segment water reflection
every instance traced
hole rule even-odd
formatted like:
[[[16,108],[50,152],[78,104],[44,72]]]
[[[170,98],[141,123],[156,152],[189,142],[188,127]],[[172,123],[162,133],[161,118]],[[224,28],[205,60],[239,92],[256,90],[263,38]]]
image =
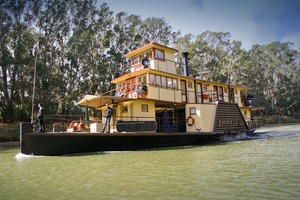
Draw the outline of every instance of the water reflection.
[[[0,150],[0,186],[1,199],[299,199],[300,161],[300,124],[291,126],[283,126],[259,129],[258,134],[245,141],[241,141],[194,147],[140,151],[116,152],[104,152],[66,156],[47,157],[43,156],[28,156],[20,154],[18,148],[5,148]]]

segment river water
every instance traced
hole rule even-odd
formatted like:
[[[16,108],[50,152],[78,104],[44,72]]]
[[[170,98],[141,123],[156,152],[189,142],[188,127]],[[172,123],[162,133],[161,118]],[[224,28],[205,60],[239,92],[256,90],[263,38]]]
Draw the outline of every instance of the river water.
[[[223,143],[194,147],[149,150],[145,151],[107,152],[67,156],[46,157],[40,156],[28,156],[20,154],[18,147],[0,147],[0,199],[6,200],[15,199],[30,200],[35,199],[40,200],[115,199],[200,199],[252,199],[300,199],[300,125],[287,125],[262,128],[257,130],[259,134],[242,141]]]

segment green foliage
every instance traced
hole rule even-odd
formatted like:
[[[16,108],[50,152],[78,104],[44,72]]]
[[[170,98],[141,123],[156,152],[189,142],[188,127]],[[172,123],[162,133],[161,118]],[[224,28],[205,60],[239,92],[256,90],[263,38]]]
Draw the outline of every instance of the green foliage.
[[[300,92],[299,88],[300,80],[300,53],[292,49],[292,44],[288,42],[282,43],[278,42],[274,42],[268,45],[255,45],[248,51],[242,50],[241,42],[237,41],[230,41],[230,34],[221,32],[217,33],[208,31],[196,36],[189,34],[178,39],[177,48],[190,53],[191,74],[205,80],[221,82],[236,85],[241,85],[256,89],[250,92],[256,97],[255,100],[257,106],[261,106],[266,108],[265,113],[271,115],[285,115],[298,116],[300,105]],[[182,60],[181,55],[178,60]]]

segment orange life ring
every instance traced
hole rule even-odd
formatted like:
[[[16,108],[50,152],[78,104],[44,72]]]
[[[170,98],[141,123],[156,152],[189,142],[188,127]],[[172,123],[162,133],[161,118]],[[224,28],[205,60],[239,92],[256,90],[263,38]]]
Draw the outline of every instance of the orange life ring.
[[[191,115],[187,117],[186,120],[186,124],[189,126],[193,126],[195,122],[195,120]]]

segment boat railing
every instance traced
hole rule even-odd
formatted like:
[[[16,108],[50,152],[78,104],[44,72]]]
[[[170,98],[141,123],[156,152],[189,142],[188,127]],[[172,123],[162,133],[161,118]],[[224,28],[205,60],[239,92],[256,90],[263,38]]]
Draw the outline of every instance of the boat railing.
[[[49,132],[63,132],[67,131],[68,128],[72,122],[85,122],[85,115],[44,115],[44,123],[46,127],[46,131]],[[39,129],[39,125],[37,121],[36,120],[33,124],[33,132],[37,132]]]
[[[203,95],[201,92],[196,92],[196,103],[202,103],[202,99],[204,104],[205,103],[217,101],[220,101],[236,103],[241,107],[259,107],[258,102],[259,104],[259,100],[257,98],[247,99],[246,100],[242,97],[238,96],[234,96],[230,97],[229,93],[222,92],[218,91],[208,90],[207,91],[203,91]],[[188,91],[189,95],[188,96],[188,102],[195,103],[192,101],[195,101],[192,95],[194,92]]]
[[[181,128],[178,122],[178,118],[168,117],[167,121],[162,117],[150,117],[138,116],[134,117],[118,116],[113,116],[111,123],[111,132],[178,132]],[[44,123],[46,127],[47,132],[61,133],[70,132],[100,132],[103,126],[104,122],[97,118],[90,117],[88,121],[85,120],[85,115],[44,115]],[[38,132],[39,126],[37,120],[34,124],[34,128],[33,132]],[[93,130],[92,126],[97,125],[97,124],[101,125],[97,129]]]
[[[256,129],[260,127],[262,127],[266,125],[266,121],[263,118],[259,117],[253,117],[251,118],[247,118],[246,121],[247,125],[250,130]]]

